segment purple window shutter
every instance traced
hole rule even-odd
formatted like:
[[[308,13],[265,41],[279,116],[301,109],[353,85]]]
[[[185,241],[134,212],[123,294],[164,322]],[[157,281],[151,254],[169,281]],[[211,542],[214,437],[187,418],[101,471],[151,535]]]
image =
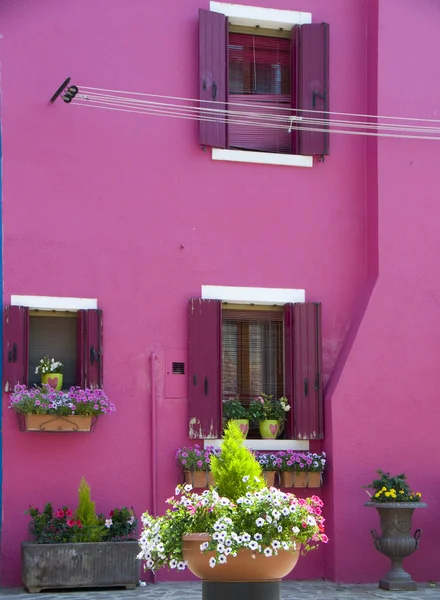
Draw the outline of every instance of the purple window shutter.
[[[228,33],[228,19],[222,14],[201,9],[199,9],[199,73],[200,79],[199,83],[200,105],[199,141],[202,146],[210,146],[218,148],[227,148],[227,136],[226,113],[205,111],[203,109],[225,110],[228,91],[227,39]]]
[[[86,320],[87,310],[78,310],[77,315],[77,385],[83,388],[86,388],[86,346],[85,342],[86,330]]]
[[[90,309],[86,311],[85,320],[85,347],[86,383],[86,387],[93,388],[101,388],[103,385],[103,315],[101,310]]]
[[[329,154],[329,148],[328,113],[324,112],[329,110],[329,26],[326,22],[318,24],[306,24],[299,27],[295,33],[296,37],[296,48],[292,54],[296,57],[297,101],[298,115],[310,119],[325,119],[324,123],[304,125],[305,129],[298,132],[297,141],[297,153],[303,155],[324,155]]]
[[[287,413],[287,417],[285,425],[286,429],[286,437],[291,440],[294,436],[294,388],[293,355],[293,304],[289,303],[289,304],[284,305],[284,392],[292,409]]]
[[[189,378],[188,387],[189,422],[189,437],[194,439],[219,438],[221,433],[221,300],[206,300],[194,298],[189,300],[189,344],[188,367]]]
[[[321,304],[308,302],[306,303],[294,303],[293,308],[293,359],[294,381],[293,387],[294,395],[294,439],[323,439],[324,435],[323,424],[322,381],[322,361],[321,316]]]
[[[4,310],[3,336],[4,340],[3,369],[3,377],[4,391],[11,392],[16,384],[28,385],[28,346],[29,324],[29,308],[25,307],[7,305]]]

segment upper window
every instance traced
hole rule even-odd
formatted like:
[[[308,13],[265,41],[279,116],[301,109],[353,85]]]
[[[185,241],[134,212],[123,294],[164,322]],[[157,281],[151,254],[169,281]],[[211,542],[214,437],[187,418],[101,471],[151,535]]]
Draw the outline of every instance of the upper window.
[[[327,123],[329,106],[329,93],[328,70],[329,28],[326,23],[283,24],[262,22],[261,27],[251,18],[252,28],[242,24],[249,19],[229,17],[219,12],[199,10],[200,116],[200,143],[204,146],[277,153],[288,153],[306,155],[324,155],[329,153],[329,139]],[[240,7],[242,14],[265,11],[251,7]],[[289,11],[272,11],[282,13]]]
[[[309,302],[289,303],[281,307],[252,307],[244,309],[222,304],[222,300],[207,300],[195,298],[190,300],[189,321],[189,437],[194,438],[221,438],[222,399],[239,396],[243,404],[263,393],[272,394],[277,397],[286,396],[292,407],[283,433],[286,438],[301,440],[321,439],[323,435],[322,381],[321,372],[321,304]]]

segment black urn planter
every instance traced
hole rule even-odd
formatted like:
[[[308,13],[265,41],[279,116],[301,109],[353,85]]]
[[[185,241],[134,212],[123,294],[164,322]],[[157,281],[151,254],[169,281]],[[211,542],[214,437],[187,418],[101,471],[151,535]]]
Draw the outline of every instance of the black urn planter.
[[[419,541],[422,531],[418,528],[412,537],[411,532],[412,516],[415,509],[428,507],[426,503],[419,502],[413,503],[395,502],[385,503],[367,502],[364,506],[377,508],[380,517],[382,534],[380,538],[374,528],[371,532],[376,549],[391,559],[391,570],[379,581],[379,588],[387,590],[399,590],[412,591],[417,590],[417,585],[403,568],[402,563],[404,558],[410,555],[418,549]]]

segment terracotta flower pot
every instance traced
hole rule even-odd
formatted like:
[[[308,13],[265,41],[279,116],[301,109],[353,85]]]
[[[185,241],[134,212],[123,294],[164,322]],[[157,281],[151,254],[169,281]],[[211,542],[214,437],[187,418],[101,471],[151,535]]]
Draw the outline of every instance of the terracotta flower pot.
[[[196,471],[184,470],[185,479],[185,483],[189,484],[193,486],[193,488],[206,488],[214,484],[212,473],[209,471]]]
[[[291,471],[281,471],[280,476],[280,486],[285,488],[289,488],[293,487],[293,477],[294,473]]]
[[[307,487],[310,488],[317,488],[321,487],[321,473],[317,472],[308,472],[307,475]]]
[[[275,482],[275,477],[276,471],[264,471],[263,473],[266,483],[267,487],[273,487]]]
[[[296,550],[291,552],[283,550],[278,550],[278,554],[270,557],[244,548],[238,552],[236,557],[229,555],[226,563],[216,564],[214,568],[210,567],[209,562],[210,558],[214,556],[214,552],[202,552],[199,547],[203,542],[210,541],[210,535],[203,533],[198,534],[187,534],[183,536],[183,557],[192,573],[203,580],[214,581],[245,582],[279,580],[286,576],[295,566],[298,560],[300,551],[300,544],[298,544]]]
[[[24,418],[24,430],[27,431],[52,432],[91,432],[93,416],[85,416],[75,415],[63,416],[51,414],[36,415],[34,414],[18,415]]]
[[[280,476],[281,481],[280,483],[281,487],[289,488],[294,487],[299,488],[303,488],[307,487],[307,472],[283,471],[281,471]]]
[[[259,428],[260,434],[263,439],[276,439],[280,432],[280,423],[276,420],[271,420],[267,419],[259,422]]]
[[[63,381],[63,374],[59,373],[49,373],[41,375],[41,384],[48,384],[53,390],[59,391],[62,389]]]

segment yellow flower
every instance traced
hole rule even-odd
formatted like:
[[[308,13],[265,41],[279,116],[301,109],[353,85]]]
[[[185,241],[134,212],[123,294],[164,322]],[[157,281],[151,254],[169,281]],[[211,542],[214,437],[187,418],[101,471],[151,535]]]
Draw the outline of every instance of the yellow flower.
[[[377,497],[378,497],[382,494],[382,490],[378,491],[375,495]]]
[[[385,486],[384,486],[381,491],[385,491],[386,493],[387,489]]]
[[[399,491],[400,494],[404,494],[404,491],[402,490]]]
[[[418,493],[417,491],[416,496],[421,497],[422,495],[419,491]]]
[[[385,492],[385,496],[388,497],[392,494],[389,492]]]

